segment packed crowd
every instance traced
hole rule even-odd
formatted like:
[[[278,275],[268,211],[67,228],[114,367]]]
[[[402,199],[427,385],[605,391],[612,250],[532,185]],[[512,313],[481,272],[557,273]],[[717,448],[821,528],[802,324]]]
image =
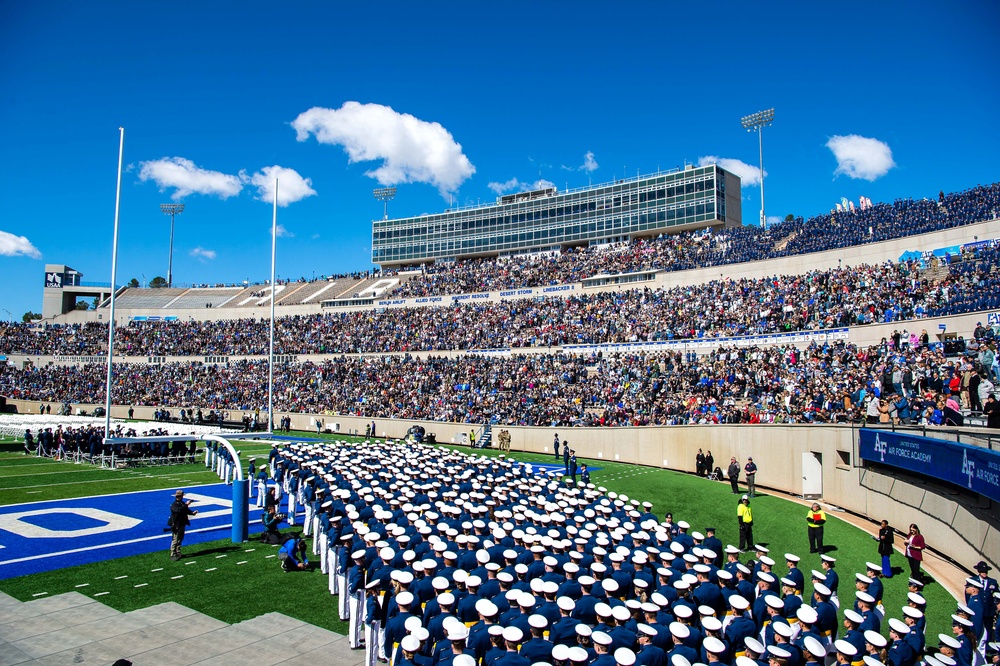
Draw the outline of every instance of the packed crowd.
[[[804,220],[800,218],[763,229],[752,226],[724,230],[718,233],[688,232],[605,247],[576,248],[558,254],[495,259],[472,259],[426,266],[422,276],[408,280],[393,292],[394,297],[417,297],[501,290],[579,281],[600,274],[617,274],[648,270],[676,271],[761,260],[848,247],[941,230],[996,218],[1000,212],[1000,182],[946,195],[941,194],[937,200],[900,199],[891,204],[878,204],[868,208],[829,213]]]
[[[576,484],[537,476],[526,466],[501,458],[475,457],[418,445],[369,442],[358,445],[296,445],[273,451],[268,464],[276,470],[274,490],[289,497],[289,522],[296,523],[296,504],[305,508],[305,536],[312,536],[313,564],[302,534],[279,535],[281,567],[290,572],[320,568],[329,592],[337,597],[338,616],[349,623],[348,646],[365,649],[365,666],[388,662],[393,666],[692,666],[763,666],[809,666],[864,663],[868,666],[973,666],[997,651],[994,632],[1000,595],[985,563],[981,574],[967,579],[965,600],[955,608],[952,633],[926,637],[928,605],[920,578],[909,578],[905,606],[898,611],[883,604],[888,586],[876,562],[842,582],[833,556],[820,554],[820,570],[803,571],[794,552],[777,559],[764,545],[748,545],[749,557],[733,545],[725,546],[710,526],[703,535],[682,518],[654,513],[652,504],[582,483]]]
[[[355,311],[285,317],[276,320],[276,354],[390,353],[394,352],[541,347],[751,335],[901,321],[1000,307],[1000,246],[969,253],[940,280],[927,280],[913,262],[866,265],[757,279],[743,278],[712,281],[706,284],[665,289],[641,289],[570,296],[437,307]],[[116,330],[116,353],[127,356],[174,355],[266,355],[269,321],[241,319],[223,321],[133,322]],[[90,322],[84,325],[42,329],[12,324],[0,325],[3,353],[94,355],[106,351],[107,325]]]
[[[984,338],[975,351],[951,358],[922,338],[898,333],[876,346],[861,348],[843,341],[797,346],[719,348],[701,357],[675,352],[619,354],[550,354],[416,358],[411,356],[347,357],[324,361],[283,364],[276,368],[274,397],[276,411],[467,423],[543,426],[628,426],[715,423],[802,423],[857,422],[874,415],[880,419],[935,424],[955,423],[963,410],[985,411],[998,381],[996,342]],[[258,410],[266,405],[267,362],[248,360],[219,366],[191,363],[115,366],[112,400],[115,404],[169,406],[193,410]],[[3,367],[0,371],[0,393],[14,399],[104,403],[104,364],[34,368]],[[886,416],[870,411],[873,397],[886,403]]]

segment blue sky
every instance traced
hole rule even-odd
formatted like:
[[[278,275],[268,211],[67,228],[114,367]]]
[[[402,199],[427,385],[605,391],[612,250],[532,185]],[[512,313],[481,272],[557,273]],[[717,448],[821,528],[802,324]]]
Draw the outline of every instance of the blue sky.
[[[158,204],[183,201],[187,208],[176,220],[174,283],[260,281],[269,275],[271,206],[266,184],[282,168],[277,272],[283,279],[369,269],[371,220],[383,212],[371,188],[396,183],[390,217],[439,212],[454,202],[472,204],[541,181],[572,188],[716,157],[744,163],[744,222],[758,220],[757,140],[740,127],[740,116],[774,106],[776,121],[763,135],[768,216],[827,212],[841,197],[879,201],[958,190],[999,179],[997,126],[1000,5],[994,2],[687,3],[585,2],[486,3],[5,2],[0,21],[0,134],[2,218],[0,222],[0,318],[40,310],[44,263],[65,263],[83,272],[87,281],[109,281],[119,126],[126,127],[118,282],[166,275],[170,223]]]

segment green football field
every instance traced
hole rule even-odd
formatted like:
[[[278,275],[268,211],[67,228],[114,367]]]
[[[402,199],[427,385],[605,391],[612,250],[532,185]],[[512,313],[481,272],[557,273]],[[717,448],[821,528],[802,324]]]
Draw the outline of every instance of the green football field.
[[[0,581],[0,590],[24,600],[76,590],[124,612],[171,600],[230,623],[275,611],[345,634],[346,626],[337,618],[336,599],[327,592],[327,578],[318,571],[284,574],[276,561],[277,548],[253,541],[237,545],[228,539],[185,547],[186,559],[173,563],[163,551]],[[46,460],[9,452],[0,454],[0,505],[215,483],[219,480],[198,461],[194,464],[129,470],[96,469],[92,466]],[[696,532],[715,526],[723,543],[737,543],[736,502],[729,485],[662,469],[595,460],[581,461],[596,469],[591,482],[632,498],[651,502],[658,517],[670,511],[675,521],[686,520]],[[783,553],[798,553],[807,581],[810,569],[820,569],[818,555],[809,555],[804,506],[763,492],[754,501],[754,539],[770,548],[779,575],[784,573]],[[873,539],[866,533],[830,513],[824,536],[828,553],[836,558],[841,581],[840,594],[846,608],[853,602],[853,573],[864,570],[866,561],[879,561]],[[923,592],[928,601],[928,642],[935,645],[937,633],[949,633],[956,601],[940,585],[930,582]],[[905,603],[907,576],[901,572],[885,583],[886,617],[902,617],[901,608]],[[244,460],[253,455],[267,456],[269,443],[239,442]],[[555,462],[552,456],[513,453],[511,457],[524,462]],[[897,554],[894,564],[904,566],[903,557]],[[492,450],[483,455],[499,455]]]

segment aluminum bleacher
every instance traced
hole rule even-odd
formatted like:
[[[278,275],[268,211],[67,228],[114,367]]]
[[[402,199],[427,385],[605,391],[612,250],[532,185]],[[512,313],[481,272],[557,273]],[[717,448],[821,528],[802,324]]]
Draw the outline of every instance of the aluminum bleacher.
[[[226,307],[239,308],[254,308],[270,305],[271,285],[253,285],[237,293],[232,299],[227,302]],[[275,291],[276,298],[280,300],[284,292],[289,292],[297,285],[276,284]]]
[[[223,288],[191,288],[171,302],[166,306],[172,309],[189,308],[221,307],[245,289],[241,287],[225,287]]]
[[[290,305],[306,303],[319,303],[321,299],[326,297],[336,289],[337,281],[317,280],[311,282],[288,285],[293,291],[279,298],[276,305]]]
[[[128,288],[116,297],[116,307],[132,309],[155,308],[163,308],[167,306],[179,296],[189,290],[182,288]],[[106,301],[101,307],[106,307],[110,305],[110,301]]]

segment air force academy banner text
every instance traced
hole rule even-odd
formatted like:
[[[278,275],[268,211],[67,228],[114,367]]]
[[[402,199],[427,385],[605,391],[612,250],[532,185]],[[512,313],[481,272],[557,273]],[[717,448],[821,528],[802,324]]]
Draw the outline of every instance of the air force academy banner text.
[[[871,429],[860,429],[859,453],[862,459],[907,470],[955,484],[996,501],[1000,501],[1000,452],[938,439]]]

